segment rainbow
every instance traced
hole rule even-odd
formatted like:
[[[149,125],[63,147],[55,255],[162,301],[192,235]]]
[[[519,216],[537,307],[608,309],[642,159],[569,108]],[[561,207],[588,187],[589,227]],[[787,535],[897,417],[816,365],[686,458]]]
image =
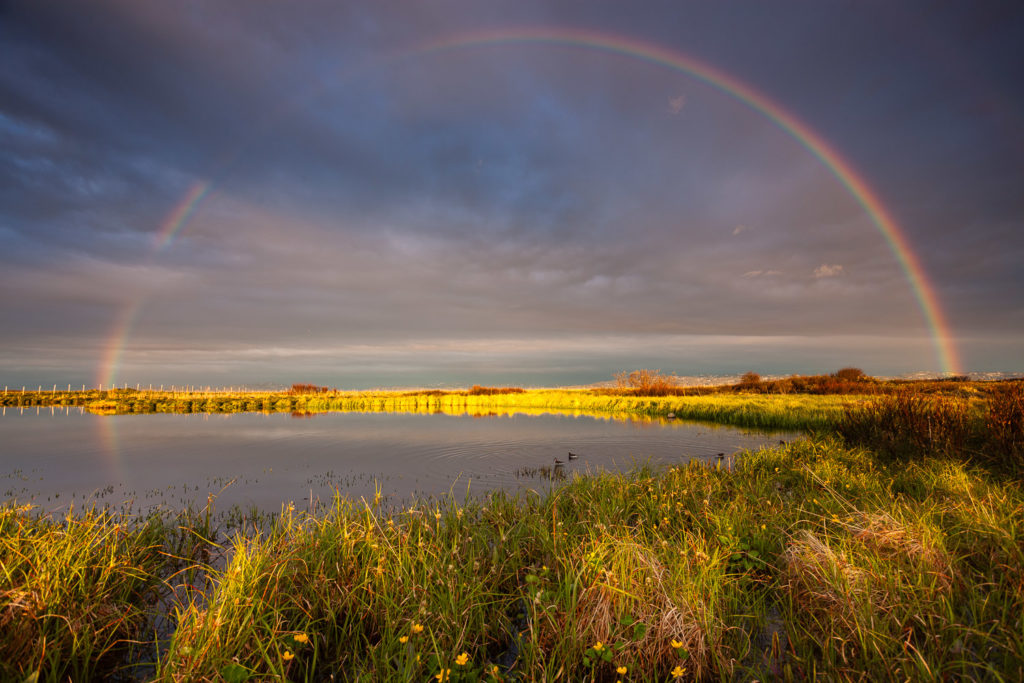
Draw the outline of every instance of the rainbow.
[[[881,233],[898,262],[919,304],[930,332],[941,369],[946,373],[960,374],[960,363],[953,339],[952,329],[941,308],[936,291],[905,234],[877,194],[859,172],[814,130],[780,105],[736,77],[684,54],[655,45],[600,32],[563,29],[536,28],[492,31],[460,36],[430,44],[420,50],[418,54],[475,46],[525,43],[583,47],[630,57],[685,73],[737,99],[762,114],[794,138],[821,162],[861,206]]]
[[[536,44],[584,48],[625,56],[689,75],[740,101],[767,118],[797,141],[822,163],[864,210],[883,237],[899,264],[924,316],[941,370],[946,373],[960,374],[960,364],[951,327],[942,310],[936,290],[906,236],[877,193],[849,161],[807,124],[759,91],[728,73],[682,53],[653,44],[601,32],[558,28],[520,28],[457,35],[393,54],[375,63],[388,65],[431,54],[461,49],[498,45]],[[213,180],[200,180],[195,182],[161,224],[154,237],[154,255],[166,248],[181,231],[213,188]],[[115,324],[104,354],[99,374],[102,383],[113,384],[124,343],[142,301],[131,301]],[[286,114],[300,108],[294,105],[280,108],[259,127],[264,134]],[[243,152],[241,146],[224,155],[220,170],[225,171]],[[305,107],[328,88],[321,85],[304,102]],[[363,69],[349,70],[350,77],[373,66],[367,65]]]
[[[199,205],[211,190],[213,185],[212,181],[205,180],[194,182],[182,199],[168,215],[162,223],[153,240],[155,251],[159,252],[168,246],[173,239],[186,223]]]
[[[109,343],[105,346],[95,384],[102,388],[111,389],[116,381],[116,373],[124,343],[136,316],[142,305],[143,301],[142,297],[136,297],[121,311],[114,324],[111,334]]]

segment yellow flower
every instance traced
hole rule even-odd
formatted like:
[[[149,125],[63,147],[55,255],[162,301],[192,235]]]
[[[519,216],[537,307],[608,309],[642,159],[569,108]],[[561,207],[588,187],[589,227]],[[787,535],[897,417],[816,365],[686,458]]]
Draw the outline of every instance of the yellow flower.
[[[616,668],[616,672],[620,675],[622,675],[626,674],[628,670],[626,666],[620,666]]]
[[[604,649],[604,646],[602,642],[598,641],[593,646],[594,651],[599,652]]]
[[[686,670],[686,669],[678,665],[672,670],[671,674],[674,679],[682,678]]]
[[[442,669],[439,673],[434,676],[436,680],[443,683],[443,682],[448,680],[450,673],[450,669]]]
[[[409,637],[404,635],[399,638],[399,642],[403,644],[407,643],[409,639]]]
[[[308,643],[309,639],[307,635],[303,633],[300,633],[294,636],[294,640],[299,643]]]
[[[455,661],[457,665],[462,666],[466,665],[470,658],[467,652],[464,652],[457,656]]]
[[[411,626],[411,632],[414,634],[418,634],[422,632],[424,628],[421,624],[415,623]]]
[[[490,668],[489,673],[493,676],[497,677],[498,676],[500,671],[498,665],[495,664]]]
[[[283,660],[288,661],[294,658],[294,656],[290,651],[286,650],[283,655]]]
[[[674,639],[672,640],[671,641],[671,646],[673,649],[677,649],[683,647],[683,643]]]

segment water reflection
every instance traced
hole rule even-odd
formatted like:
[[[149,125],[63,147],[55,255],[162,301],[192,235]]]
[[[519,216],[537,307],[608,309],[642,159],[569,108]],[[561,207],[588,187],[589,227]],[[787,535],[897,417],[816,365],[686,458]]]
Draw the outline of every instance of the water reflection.
[[[395,505],[415,497],[452,495],[458,498],[492,489],[543,491],[554,483],[582,473],[627,470],[647,462],[655,466],[678,464],[695,458],[714,462],[717,455],[778,442],[780,435],[665,419],[587,415],[579,411],[525,410],[491,410],[475,414],[430,411],[395,413],[279,413],[94,415],[77,408],[5,409],[0,424],[0,492],[5,500],[31,502],[50,512],[90,503],[143,511],[159,506],[205,505],[212,495],[221,510],[234,505],[274,512],[292,500],[299,508],[330,500],[334,494],[372,499],[378,490]]]

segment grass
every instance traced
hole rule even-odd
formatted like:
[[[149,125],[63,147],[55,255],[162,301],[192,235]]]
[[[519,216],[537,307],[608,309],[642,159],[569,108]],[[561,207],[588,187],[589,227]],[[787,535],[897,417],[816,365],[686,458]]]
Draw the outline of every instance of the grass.
[[[624,681],[790,679],[884,680],[929,679],[1021,680],[1024,676],[1024,498],[1020,475],[1024,407],[1019,384],[1003,386],[983,401],[957,393],[856,398],[827,396],[669,396],[654,398],[574,392],[433,395],[291,396],[288,410],[320,410],[323,401],[420,410],[584,409],[599,404],[609,413],[697,416],[729,420],[786,420],[813,427],[817,434],[780,447],[741,454],[730,469],[695,463],[675,468],[571,478],[545,495],[496,493],[470,500],[421,501],[399,511],[341,498],[312,514],[285,507],[279,516],[217,529],[203,511],[134,520],[91,510],[54,519],[9,502],[0,511],[0,679],[49,681],[132,678],[160,681],[225,680],[571,680]]]
[[[423,680],[449,669],[451,680],[670,680],[674,670],[685,680],[736,678],[918,679],[925,678],[1019,679],[1024,673],[1024,502],[1019,485],[950,459],[931,458],[891,466],[867,450],[820,437],[743,455],[730,470],[694,464],[661,472],[646,470],[573,479],[544,498],[531,494],[417,504],[398,512],[342,499],[313,515],[287,508],[265,531],[235,532],[220,556],[213,545],[211,559],[181,548],[181,537],[203,538],[203,520],[145,521],[121,528],[121,521],[92,512],[51,521],[10,505],[3,510],[3,579],[0,619],[19,627],[0,629],[1,677],[19,681],[37,670],[44,681],[110,676],[138,653],[158,653],[147,672],[152,680]],[[164,639],[144,628],[157,594],[165,596],[162,617],[177,626]],[[181,591],[187,576],[206,576],[198,594]]]

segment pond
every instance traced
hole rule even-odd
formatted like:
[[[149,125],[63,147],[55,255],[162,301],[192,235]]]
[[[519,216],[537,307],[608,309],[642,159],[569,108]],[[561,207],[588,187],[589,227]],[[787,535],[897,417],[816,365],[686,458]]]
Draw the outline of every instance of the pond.
[[[292,501],[299,510],[333,499],[334,494],[371,500],[379,490],[387,504],[398,505],[416,498],[463,497],[495,489],[545,491],[554,483],[588,472],[629,470],[639,465],[670,466],[698,459],[715,464],[718,453],[731,454],[797,437],[679,421],[612,418],[569,414],[512,414],[479,416],[438,414],[333,412],[292,414],[282,413],[95,415],[76,408],[5,409],[0,421],[0,493],[5,501],[29,502],[50,513],[93,504],[131,512],[145,512],[158,507],[205,506],[212,495],[217,511],[233,506],[274,513]]]

